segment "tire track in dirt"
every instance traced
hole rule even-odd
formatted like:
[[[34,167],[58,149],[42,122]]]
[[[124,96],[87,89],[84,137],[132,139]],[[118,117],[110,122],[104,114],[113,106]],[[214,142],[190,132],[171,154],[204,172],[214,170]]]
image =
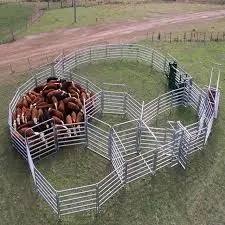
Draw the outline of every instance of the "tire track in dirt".
[[[66,29],[61,29],[48,33],[43,33],[38,35],[28,36],[22,39],[12,43],[3,45],[0,45],[0,78],[2,79],[7,69],[9,72],[9,64],[11,64],[17,72],[26,70],[28,68],[27,59],[30,56],[32,67],[40,66],[41,64],[46,63],[46,54],[50,57],[56,56],[64,49],[66,53],[81,48],[96,44],[114,43],[123,42],[132,42],[145,35],[149,31],[155,31],[163,29],[171,29],[173,26],[191,23],[204,22],[207,20],[212,20],[221,18],[225,18],[225,8],[224,10],[208,11],[193,13],[188,13],[177,15],[163,16],[160,18],[153,18],[139,21],[131,22],[116,23],[108,25],[103,25],[80,28]]]

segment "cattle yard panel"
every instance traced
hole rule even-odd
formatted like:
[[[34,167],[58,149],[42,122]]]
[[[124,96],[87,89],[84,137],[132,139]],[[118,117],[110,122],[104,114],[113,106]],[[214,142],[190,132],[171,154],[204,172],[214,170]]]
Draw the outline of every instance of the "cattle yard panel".
[[[125,100],[124,102],[125,96],[125,92],[121,92],[107,91],[103,90],[105,91],[102,91],[103,99],[102,110],[104,114],[125,114]]]
[[[90,210],[96,210],[97,205],[96,192],[96,184],[90,184],[92,185],[83,186],[69,189],[61,190],[57,191],[58,207],[58,214],[63,216],[64,215],[70,214],[72,213]]]
[[[124,187],[124,183],[116,171],[117,170],[113,170],[112,172],[103,179],[97,184],[98,190],[98,199],[99,207],[103,205],[106,201],[116,194],[120,189]],[[118,168],[119,171],[123,169],[124,167],[124,165],[122,165],[121,168]]]
[[[127,117],[132,120],[135,119],[140,119],[141,115],[141,110],[142,106],[137,100],[133,98],[130,94],[126,93],[125,96],[125,100],[124,105],[125,103],[124,107],[126,112]]]
[[[38,191],[58,216],[89,210],[94,210],[98,214],[102,205],[128,183],[148,174],[155,175],[158,170],[168,166],[172,167],[179,164],[186,169],[189,154],[203,149],[211,131],[214,115],[211,102],[207,91],[201,89],[191,80],[191,76],[178,65],[175,69],[177,83],[180,88],[166,93],[146,104],[141,104],[125,91],[121,92],[105,90],[100,89],[91,81],[72,72],[73,69],[85,63],[91,63],[99,60],[118,59],[130,59],[144,62],[159,71],[166,74],[170,72],[170,62],[177,60],[168,55],[164,56],[154,50],[147,47],[132,44],[128,45],[121,44],[119,45],[104,45],[76,51],[67,56],[61,54],[54,65],[36,74],[18,89],[9,106],[9,116],[8,121],[10,128],[12,145],[28,162],[37,191]],[[30,137],[22,137],[12,126],[12,114],[20,97],[36,86],[45,82],[49,75],[79,83],[92,95],[85,103],[83,110],[84,114],[84,122],[58,125],[52,120],[46,121],[33,127],[38,130],[39,126],[46,126],[44,130]],[[33,161],[58,151],[62,147],[77,144],[85,144],[89,150],[94,152],[107,159],[112,167],[111,173],[95,184],[63,190],[55,190],[51,185],[36,168]],[[199,122],[184,127],[180,122],[168,121],[168,126],[164,128],[149,127],[148,122],[162,113],[174,107],[191,105],[197,112],[199,117]],[[132,120],[112,126],[96,118],[100,113],[123,115]]]
[[[123,157],[125,158],[130,157],[138,152],[138,142],[140,135],[139,123],[138,120],[131,120],[133,121],[128,121],[118,124],[114,125],[114,129],[122,146],[120,149],[120,151]]]
[[[166,111],[170,110],[175,107],[182,106],[184,105],[184,101],[183,94],[184,93],[186,89],[184,88],[178,88],[180,89],[173,90],[162,95],[150,102],[144,105],[143,116],[143,120],[146,124],[147,123],[154,118]]]
[[[111,126],[105,122],[95,117],[90,117],[88,122],[87,123],[87,131],[88,135],[87,144],[88,149],[100,155],[108,160],[109,160],[109,150],[110,142],[109,138],[111,134],[110,132]]]
[[[124,174],[125,160],[122,155],[121,151],[121,147],[124,151],[126,151],[124,146],[120,140],[118,136],[113,128],[111,128],[110,133],[111,134],[109,138],[109,158],[112,165],[114,169],[118,175],[122,183],[123,183],[124,179]]]
[[[85,103],[86,104],[85,107],[86,113],[88,118],[92,117],[96,117],[96,115],[101,114],[102,114],[102,100],[103,102],[102,97],[102,92],[100,91],[101,92],[96,92],[96,94],[88,99]]]
[[[37,190],[40,194],[46,201],[51,207],[55,213],[58,213],[57,194],[57,193],[55,189],[52,186],[44,177],[36,168],[35,166],[34,168],[35,180],[36,188]]]

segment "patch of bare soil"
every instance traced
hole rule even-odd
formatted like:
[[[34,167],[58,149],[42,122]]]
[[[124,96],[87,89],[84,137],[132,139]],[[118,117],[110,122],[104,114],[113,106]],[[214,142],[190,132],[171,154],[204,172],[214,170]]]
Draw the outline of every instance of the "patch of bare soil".
[[[0,80],[7,79],[6,74],[11,72],[11,70],[18,72],[24,71],[31,67],[33,68],[45,64],[64,50],[66,54],[77,49],[97,44],[114,43],[122,42],[125,43],[133,42],[142,37],[149,31],[165,30],[171,29],[175,26],[184,24],[205,22],[207,20],[212,20],[220,18],[225,18],[225,8],[224,10],[208,11],[193,13],[189,13],[177,15],[165,15],[160,18],[154,18],[132,22],[126,22],[107,25],[103,25],[80,28],[68,29],[60,29],[53,32],[38,34],[40,35],[28,36],[15,42],[8,44],[0,45]]]

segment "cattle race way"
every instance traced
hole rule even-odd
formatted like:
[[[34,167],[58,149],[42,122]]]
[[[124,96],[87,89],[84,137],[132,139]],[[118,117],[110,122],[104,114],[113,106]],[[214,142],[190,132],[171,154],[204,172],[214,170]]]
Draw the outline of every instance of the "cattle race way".
[[[213,124],[218,115],[220,89],[219,91],[220,71],[220,64],[213,64],[208,85],[201,88],[195,83],[190,74],[182,69],[177,60],[169,55],[164,56],[153,49],[144,46],[132,44],[116,44],[114,45],[103,45],[76,51],[66,56],[60,55],[54,60],[54,64],[37,73],[18,89],[9,106],[9,115],[8,120],[13,148],[21,154],[29,165],[36,191],[44,198],[46,202],[59,217],[65,215],[77,212],[93,210],[98,214],[105,203],[121,189],[129,183],[149,174],[155,176],[157,171],[165,167],[179,166],[184,169],[188,166],[189,155],[197,151],[203,151],[212,130]],[[114,91],[113,87],[125,84],[117,84],[105,83],[105,86],[110,86],[112,90],[107,90],[99,87],[89,80],[72,72],[77,66],[102,60],[110,60],[112,59],[132,59],[146,64],[163,73],[168,81],[168,92],[148,102],[139,102],[126,91]],[[56,190],[36,167],[35,163],[41,159],[62,150],[65,146],[76,146],[83,145],[87,149],[106,159],[111,167],[111,172],[105,178],[87,186],[73,187],[63,190]],[[180,121],[167,121],[164,127],[154,127],[149,123],[163,113],[177,107],[191,107],[195,110],[198,121],[186,126]],[[102,121],[101,117],[106,114],[121,115],[126,121],[112,126]],[[217,81],[213,85],[213,80]]]

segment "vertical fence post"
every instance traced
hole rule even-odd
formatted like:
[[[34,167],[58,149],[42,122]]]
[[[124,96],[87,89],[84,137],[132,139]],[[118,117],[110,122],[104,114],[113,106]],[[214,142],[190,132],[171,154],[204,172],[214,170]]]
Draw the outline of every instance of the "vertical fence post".
[[[158,115],[159,111],[160,99],[160,95],[158,98],[157,106],[156,119],[156,125],[158,125]]]
[[[127,178],[127,161],[125,161],[124,164],[124,183],[126,186]]]
[[[124,92],[123,102],[123,106],[124,118],[126,118],[126,114],[127,104],[126,105],[127,101],[127,92]]]
[[[171,163],[171,167],[175,166],[173,164],[175,158],[176,160],[176,155],[175,151],[176,149],[176,145],[177,133],[176,129],[173,128],[173,132],[172,141],[173,139],[172,148]]]
[[[201,88],[201,92],[199,96],[197,108],[198,117],[202,116],[200,114],[200,107],[202,99],[202,90]]]
[[[83,108],[84,116],[84,124],[85,128],[86,142],[86,150],[88,147],[88,118],[86,110],[86,102],[84,98],[84,104]]]
[[[178,132],[179,136],[180,136],[179,140],[178,155],[178,162],[180,163],[181,154],[183,153],[181,153],[182,149],[182,144],[184,140],[184,130],[183,129],[179,129]]]
[[[104,90],[102,90],[101,93],[101,115],[103,115],[104,111]]]
[[[140,150],[140,145],[141,131],[142,121],[140,120],[141,121],[137,121],[137,125],[136,136],[136,153],[139,154]]]
[[[97,183],[96,186],[96,215],[98,216],[100,213],[99,199],[99,183]]]
[[[188,105],[190,101],[191,92],[192,88],[192,78],[191,78],[187,80],[188,86],[188,96],[186,104]]]
[[[55,141],[55,145],[56,151],[59,151],[58,137],[57,131],[54,119],[53,121],[53,132]]]
[[[60,206],[59,195],[57,191],[56,193],[56,201],[58,213],[58,219],[60,219]]]
[[[111,126],[109,133],[108,149],[108,155],[111,165],[109,166],[112,166],[112,143],[113,133],[113,129]]]

